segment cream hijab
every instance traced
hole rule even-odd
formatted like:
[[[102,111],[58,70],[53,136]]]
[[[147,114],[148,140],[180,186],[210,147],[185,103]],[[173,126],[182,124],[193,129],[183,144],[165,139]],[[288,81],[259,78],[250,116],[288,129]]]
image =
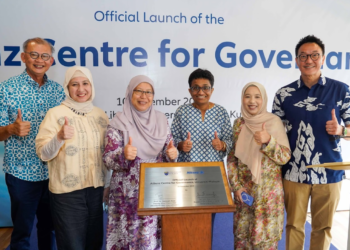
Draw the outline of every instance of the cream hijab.
[[[76,66],[70,68],[66,71],[64,84],[63,86],[66,97],[65,101],[62,102],[62,104],[79,112],[83,113],[87,113],[91,112],[93,108],[93,104],[92,102],[95,96],[95,92],[94,87],[92,76],[90,70],[84,67]],[[91,85],[91,89],[92,93],[90,98],[85,102],[81,103],[75,101],[70,97],[68,89],[68,85],[71,79],[75,78],[78,77],[86,77],[89,81]]]
[[[256,82],[250,82],[243,87],[241,99],[241,110],[242,116],[245,122],[239,135],[236,147],[235,156],[243,163],[248,166],[252,174],[252,179],[254,183],[259,184],[261,177],[261,167],[262,153],[260,152],[261,146],[257,144],[254,138],[254,133],[258,131],[262,131],[262,126],[265,122],[265,127],[268,133],[273,137],[274,137],[279,144],[284,146],[290,148],[289,143],[283,123],[279,117],[271,113],[267,112],[267,95],[264,86]],[[245,91],[251,86],[256,86],[260,91],[263,102],[260,109],[256,115],[252,115],[244,108],[243,102]]]

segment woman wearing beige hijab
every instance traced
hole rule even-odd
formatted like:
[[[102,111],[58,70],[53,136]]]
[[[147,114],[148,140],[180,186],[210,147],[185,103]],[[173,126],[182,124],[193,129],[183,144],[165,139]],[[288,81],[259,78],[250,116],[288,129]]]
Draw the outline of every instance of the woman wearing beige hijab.
[[[86,68],[77,66],[68,69],[65,76],[64,89],[67,98],[61,105],[49,110],[40,126],[36,141],[36,150],[39,157],[44,161],[48,162],[49,176],[50,204],[56,235],[57,249],[72,250],[101,249],[103,241],[103,218],[102,203],[104,187],[104,181],[107,171],[102,160],[102,155],[104,147],[104,138],[107,126],[109,121],[104,111],[94,106],[92,102],[95,95],[93,81],[90,71]]]
[[[282,234],[284,215],[284,209],[283,188],[281,174],[281,166],[287,163],[291,155],[289,144],[283,124],[279,117],[267,112],[267,97],[265,89],[260,83],[252,82],[245,85],[242,91],[242,95],[241,110],[242,116],[234,121],[233,132],[233,136],[234,146],[227,159],[227,164],[231,189],[234,193],[236,206],[237,210],[235,214],[234,225],[235,249],[277,249],[278,242],[281,238]],[[250,206],[243,202],[247,199],[246,193],[254,198],[254,203]]]

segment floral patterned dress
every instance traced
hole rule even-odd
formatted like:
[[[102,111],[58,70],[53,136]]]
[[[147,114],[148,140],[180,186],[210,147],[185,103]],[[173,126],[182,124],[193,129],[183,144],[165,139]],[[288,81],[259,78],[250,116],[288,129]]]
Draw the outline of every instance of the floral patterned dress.
[[[228,154],[227,162],[228,174],[232,193],[243,187],[246,188],[249,194],[254,197],[254,204],[251,206],[235,201],[237,210],[234,216],[234,221],[235,249],[277,249],[277,245],[282,236],[284,216],[284,206],[283,189],[281,173],[281,166],[287,163],[290,158],[291,154],[290,150],[286,147],[278,144],[275,138],[271,136],[270,141],[266,147],[260,150],[263,155],[261,165],[262,165],[261,184],[255,184],[252,180],[250,169],[237,158],[235,156],[235,147],[244,122],[244,118],[239,118],[234,121],[233,130],[233,138],[234,143],[232,151]]]
[[[123,132],[112,127],[108,126],[107,130],[105,148],[103,159],[107,168],[113,170],[110,186],[107,233],[106,238],[107,242],[106,247],[109,250],[139,250],[144,249],[146,250],[161,249],[161,243],[160,216],[145,216],[139,217],[137,213],[139,189],[139,183],[140,163],[147,163],[169,161],[166,155],[167,144],[173,139],[168,126],[168,134],[163,149],[154,159],[144,160],[137,157],[132,161],[124,159],[124,145]]]

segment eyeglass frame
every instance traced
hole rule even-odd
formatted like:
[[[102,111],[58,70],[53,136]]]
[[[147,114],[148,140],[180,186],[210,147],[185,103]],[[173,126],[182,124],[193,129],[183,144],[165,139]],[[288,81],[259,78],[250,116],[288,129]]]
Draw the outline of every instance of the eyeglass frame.
[[[154,94],[154,92],[149,91],[137,90],[138,89],[132,91],[136,93],[134,94],[139,97],[143,95],[144,94],[148,97],[152,97]]]
[[[190,87],[191,92],[195,93],[199,93],[201,90],[205,93],[209,93],[212,89],[212,87],[210,86],[198,87],[200,86],[193,86],[195,87]],[[192,88],[198,88],[198,91],[194,92],[196,91]],[[210,88],[208,90],[204,90],[205,87],[206,89],[206,87]]]
[[[30,51],[32,52],[23,52],[29,54],[30,58],[34,59],[35,60],[39,58],[40,55],[40,57],[43,61],[47,61],[51,59],[52,57],[53,56],[47,53],[45,53],[39,54],[39,53],[35,51]],[[43,59],[42,55],[43,56],[44,55],[48,55],[49,57],[47,60]],[[37,57],[35,58],[32,57],[32,53],[36,53],[37,55]]]
[[[296,57],[299,58],[300,61],[305,62],[309,59],[308,58],[309,56],[312,61],[316,61],[320,58],[321,54],[316,52],[315,53],[309,54],[301,54]],[[318,55],[317,59],[314,60],[312,57],[312,55],[313,55],[316,54]],[[299,57],[302,56],[306,56],[306,59],[304,61]]]

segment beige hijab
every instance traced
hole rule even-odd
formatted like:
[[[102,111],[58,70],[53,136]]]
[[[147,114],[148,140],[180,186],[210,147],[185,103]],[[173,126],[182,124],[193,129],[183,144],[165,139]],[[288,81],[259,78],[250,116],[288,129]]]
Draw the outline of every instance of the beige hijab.
[[[254,133],[262,130],[263,123],[265,123],[265,127],[268,133],[273,137],[274,137],[279,144],[284,146],[290,148],[289,143],[283,123],[279,117],[271,113],[267,112],[267,95],[264,86],[256,82],[250,82],[243,87],[241,99],[241,110],[242,116],[245,122],[239,135],[236,145],[235,156],[241,160],[241,162],[248,166],[252,174],[252,179],[254,183],[259,184],[261,177],[261,167],[262,153],[260,152],[261,146],[257,144],[254,138]],[[256,115],[252,115],[244,108],[243,102],[245,91],[251,86],[256,86],[260,91],[263,102],[260,109]]]
[[[63,104],[70,108],[72,108],[77,111],[83,113],[87,113],[91,112],[93,108],[93,104],[92,102],[95,96],[95,93],[93,81],[91,73],[89,69],[84,67],[79,66],[75,66],[70,68],[66,70],[64,85],[63,84],[64,91],[66,95],[66,99],[61,103]],[[68,89],[68,85],[71,79],[75,78],[77,77],[86,77],[89,81],[91,85],[92,93],[91,97],[85,102],[81,103],[75,101],[70,97]]]

